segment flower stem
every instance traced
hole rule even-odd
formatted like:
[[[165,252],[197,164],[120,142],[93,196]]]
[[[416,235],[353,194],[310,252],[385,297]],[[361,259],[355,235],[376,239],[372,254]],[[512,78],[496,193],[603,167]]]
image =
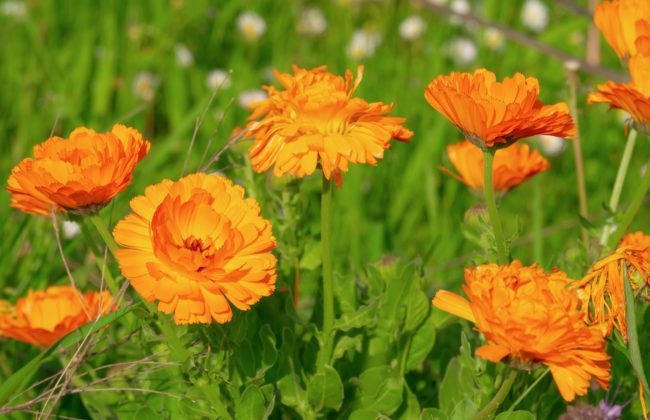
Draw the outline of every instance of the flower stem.
[[[623,262],[624,285],[625,301],[625,309],[628,339],[628,347],[632,366],[636,373],[640,383],[643,387],[646,393],[650,393],[650,390],[643,366],[638,339],[638,335],[636,321],[635,303],[633,290],[628,276],[626,264]]]
[[[331,216],[332,182],[323,176],[322,183],[321,210],[321,237],[322,259],[322,285],[323,307],[323,325],[322,329],[323,339],[323,346],[318,355],[317,362],[317,366],[320,370],[329,360],[332,349],[332,332],[334,321],[334,304],[332,270],[331,245]]]
[[[496,151],[492,149],[486,149],[483,151],[484,165],[484,193],[490,220],[492,226],[496,244],[497,254],[497,259],[499,264],[506,264],[509,259],[507,248],[504,239],[501,222],[499,216],[494,194],[492,175],[493,160]]]
[[[632,201],[623,216],[622,220],[613,236],[609,241],[610,247],[614,248],[619,242],[627,231],[632,223],[633,220],[640,208],[647,192],[650,187],[650,162],[649,160],[646,172],[640,181],[636,191],[635,192]]]
[[[105,252],[101,252],[94,242],[87,224],[87,219],[84,219],[80,224],[82,233],[95,258],[96,264],[98,268],[106,280],[108,286],[113,296],[117,296],[119,289],[116,282],[104,257]]]
[[[115,241],[106,224],[102,218],[98,215],[91,215],[90,219],[95,228],[104,241],[110,252],[114,255],[115,249],[116,251],[119,247]]]
[[[517,405],[521,403],[524,399],[541,380],[550,372],[550,368],[546,368],[544,372],[529,386],[527,388],[520,396],[510,407],[507,411],[514,411]]]
[[[622,158],[619,167],[609,203],[610,210],[615,213],[617,210],[623,185],[625,180],[631,158],[635,145],[637,135],[637,131],[632,128],[630,128]],[[601,236],[600,244],[603,246],[607,244],[610,234],[610,226],[613,220],[609,219],[605,227]]]
[[[494,396],[490,402],[483,407],[476,415],[471,418],[474,420],[480,420],[489,418],[493,413],[495,413],[499,406],[507,396],[517,376],[518,372],[514,369],[510,369],[508,376],[504,380],[500,388]]]

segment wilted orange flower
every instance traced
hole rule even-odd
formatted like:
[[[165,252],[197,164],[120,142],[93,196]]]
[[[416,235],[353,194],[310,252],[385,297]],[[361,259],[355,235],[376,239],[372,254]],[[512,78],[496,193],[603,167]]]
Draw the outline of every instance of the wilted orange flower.
[[[284,89],[278,90],[271,86],[265,87],[269,98],[250,106],[254,111],[249,118],[248,130],[254,141],[250,149],[250,159],[256,172],[263,172],[274,166],[273,175],[291,174],[300,177],[313,174],[319,162],[326,179],[333,177],[339,186],[342,182],[342,173],[348,171],[348,163],[365,163],[376,165],[392,139],[408,141],[413,133],[401,125],[406,119],[384,115],[391,111],[394,106],[378,102],[370,103],[352,96],[362,79],[363,67],[359,66],[356,81],[350,71],[346,71],[345,78],[327,72],[325,66],[309,70],[293,66],[294,75],[275,71],[275,75]]]
[[[8,181],[7,191],[12,194],[11,205],[24,212],[34,214],[47,215],[53,210],[84,214],[98,211],[130,184],[133,171],[138,163],[148,152],[150,145],[137,130],[117,124],[108,133],[99,133],[87,128],[76,128],[67,139],[53,137],[34,147],[34,158],[26,158],[14,167]]]
[[[496,151],[493,163],[493,187],[495,191],[506,191],[515,187],[539,173],[546,171],[550,166],[548,162],[537,150],[533,150],[526,144],[512,144],[510,147]],[[458,172],[458,175],[444,168],[440,168],[445,172],[473,189],[482,189],[484,185],[483,160],[483,152],[468,141],[464,140],[458,143],[447,146],[448,157]]]
[[[425,97],[431,106],[443,115],[461,130],[465,137],[480,148],[505,147],[520,139],[543,134],[566,138],[575,135],[576,129],[565,103],[545,105],[539,100],[539,85],[537,79],[517,73],[511,78],[506,78],[501,82],[497,82],[495,74],[485,69],[477,69],[474,74],[454,72],[449,75],[438,77],[431,82],[425,92]]]
[[[241,310],[247,310],[263,296],[268,296],[274,291],[276,276],[276,258],[270,251],[276,246],[270,223],[261,217],[258,203],[253,199],[244,199],[244,190],[224,177],[199,173],[189,175],[176,182],[167,180],[147,188],[144,195],[131,200],[132,213],[117,224],[114,230],[115,240],[124,247],[115,253],[124,276],[130,280],[134,288],[148,301],[159,300],[158,309],[166,313],[173,313],[176,324],[223,322],[231,320],[232,312],[229,302]]]
[[[641,131],[646,133],[650,133],[650,43],[647,49],[647,55],[638,54],[631,57],[628,62],[628,66],[632,81],[629,83],[617,83],[610,81],[603,85],[597,85],[598,92],[593,92],[588,95],[588,103],[607,103],[613,108],[622,109],[628,112],[636,123],[636,127]]]
[[[650,43],[650,3],[646,0],[618,0],[608,1],[606,0],[596,6],[594,16],[595,23],[607,41],[621,59],[626,60],[637,53],[637,42],[646,43]]]
[[[527,267],[516,261],[508,265],[487,264],[466,269],[463,289],[469,300],[448,291],[439,291],[433,299],[433,305],[440,309],[475,323],[478,331],[486,337],[487,344],[477,348],[476,355],[495,363],[507,357],[514,367],[539,363],[548,366],[563,398],[568,402],[577,396],[586,394],[593,376],[605,389],[610,379],[609,357],[605,352],[605,341],[601,330],[595,326],[588,326],[585,322],[585,316],[579,309],[580,301],[575,290],[566,287],[571,282],[564,273],[557,271],[548,274],[535,265]]]
[[[69,286],[52,286],[45,290],[29,292],[27,297],[18,299],[15,306],[11,309],[0,313],[0,335],[27,343],[47,348],[71,332],[104,314],[108,313],[112,305],[112,298],[109,292],[90,292],[82,295],[79,291]]]
[[[639,231],[625,236],[614,253],[595,263],[585,277],[573,285],[578,288],[583,300],[582,310],[589,318],[591,323],[603,326],[607,335],[611,333],[612,327],[616,328],[627,341],[627,326],[626,319],[623,263],[625,265],[632,288],[636,290],[646,284],[650,285],[650,236]]]

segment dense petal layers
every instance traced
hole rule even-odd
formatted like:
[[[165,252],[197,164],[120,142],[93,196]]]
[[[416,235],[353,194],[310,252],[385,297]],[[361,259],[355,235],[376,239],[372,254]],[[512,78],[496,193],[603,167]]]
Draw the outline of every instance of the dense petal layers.
[[[609,357],[605,352],[605,343],[602,332],[597,326],[588,326],[585,322],[585,316],[579,309],[580,301],[576,291],[566,287],[571,283],[564,273],[557,271],[548,274],[536,266],[527,267],[516,261],[508,265],[487,264],[466,269],[463,289],[470,301],[447,291],[439,291],[433,299],[433,305],[440,309],[474,322],[477,328],[486,338],[487,344],[477,349],[477,355],[495,363],[508,357],[516,364],[540,363],[548,366],[563,398],[570,402],[577,395],[585,395],[589,387],[591,378],[595,378],[603,387],[607,387],[610,377]]]
[[[610,1],[606,0],[596,6],[594,16],[594,22],[610,45],[621,59],[626,60],[637,53],[637,47],[638,43],[650,43],[650,3],[646,0],[616,0]]]
[[[76,128],[67,139],[53,137],[34,147],[34,158],[26,158],[13,168],[7,186],[7,191],[12,194],[11,205],[24,212],[33,214],[48,215],[52,210],[82,213],[96,211],[104,206],[116,195],[130,184],[133,171],[138,163],[148,152],[150,145],[137,130],[119,124],[114,126],[110,132],[99,133],[87,128]]]
[[[352,72],[347,71],[344,78],[327,72],[324,66],[309,70],[293,67],[294,74],[274,72],[283,89],[278,90],[273,87],[265,87],[269,98],[251,105],[253,112],[249,119],[248,131],[255,139],[249,151],[251,162],[256,172],[264,172],[272,167],[275,176],[289,174],[301,177],[312,174],[320,163],[325,178],[333,177],[339,185],[342,181],[342,173],[347,171],[349,163],[364,163],[376,165],[390,145],[392,139],[407,141],[412,137],[412,132],[402,126],[404,119],[387,115],[394,107],[380,102],[369,103],[362,99],[351,97],[361,80],[363,68],[359,67],[357,79],[353,80]]]
[[[565,103],[545,105],[539,100],[539,85],[537,79],[517,73],[511,78],[506,78],[501,82],[497,82],[495,74],[485,69],[478,69],[473,74],[454,72],[449,75],[440,76],[431,82],[425,92],[425,97],[430,105],[460,129],[468,140],[480,147],[501,147],[506,146],[519,139],[543,134],[566,138],[575,135],[576,129]]]
[[[30,291],[27,297],[19,299],[13,308],[0,313],[0,335],[31,344],[44,347],[50,346],[71,332],[106,313],[113,307],[111,294],[107,292],[91,292],[84,294],[69,286],[52,286],[45,290],[39,291]]]
[[[574,287],[578,288],[583,301],[582,310],[588,316],[591,323],[603,326],[608,336],[614,327],[620,332],[624,339],[627,339],[627,330],[625,296],[625,279],[624,266],[633,289],[637,290],[645,285],[650,285],[650,236],[640,232],[625,235],[616,251],[595,263],[584,278],[574,283]]]
[[[536,150],[531,149],[527,144],[514,144],[509,147],[496,151],[493,163],[493,185],[495,191],[506,191],[515,187],[532,177],[547,170],[550,166],[547,160]],[[444,169],[452,176],[473,189],[482,189],[484,185],[483,162],[483,152],[470,142],[466,140],[447,146],[448,157],[458,173],[458,175]]]
[[[123,248],[115,252],[123,274],[147,301],[159,300],[158,309],[166,313],[174,313],[174,321],[179,324],[195,323],[228,322],[232,316],[231,304],[241,310],[247,310],[262,297],[271,295],[275,289],[276,271],[276,258],[271,252],[276,243],[270,223],[261,217],[258,203],[253,198],[245,199],[243,189],[222,176],[202,174],[191,174],[175,182],[167,180],[147,188],[144,195],[136,197],[130,202],[133,212],[117,224],[114,230],[114,238]]]

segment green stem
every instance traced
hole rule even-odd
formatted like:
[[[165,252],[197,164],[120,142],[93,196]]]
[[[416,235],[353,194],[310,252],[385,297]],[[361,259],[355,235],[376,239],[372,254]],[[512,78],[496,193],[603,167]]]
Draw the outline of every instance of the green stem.
[[[510,371],[508,375],[503,382],[500,388],[494,396],[490,402],[483,407],[476,415],[471,418],[474,420],[480,420],[489,418],[493,414],[495,413],[499,406],[507,396],[517,376],[518,372],[514,369],[510,369]]]
[[[87,244],[90,247],[91,251],[95,257],[96,265],[105,278],[107,285],[113,296],[116,296],[119,291],[119,289],[107,263],[104,259],[104,255],[103,254],[96,245],[86,223],[87,219],[83,219],[80,224],[82,233]]]
[[[89,216],[92,223],[104,241],[110,252],[114,255],[115,251],[120,248],[115,241],[106,224],[102,218],[98,215]]]
[[[317,366],[320,370],[329,360],[332,349],[332,332],[334,321],[334,304],[332,270],[331,245],[331,216],[332,182],[323,176],[322,183],[321,212],[321,237],[322,259],[322,285],[323,307],[323,325],[322,329],[323,339],[323,346],[318,355]]]
[[[498,264],[507,264],[509,259],[508,254],[507,247],[505,243],[502,227],[497,208],[495,198],[493,186],[492,173],[493,161],[496,150],[490,149],[483,150],[484,166],[484,193],[490,220],[492,226],[496,244]]]
[[[623,186],[629,166],[635,145],[637,135],[637,131],[632,128],[630,128],[623,154],[619,167],[609,203],[609,208],[614,214],[617,210]],[[607,244],[610,234],[610,226],[613,221],[611,218],[605,226],[601,238],[600,244],[603,246]]]
[[[543,202],[541,177],[537,179],[533,180],[533,197],[532,204],[533,202],[532,214],[533,236],[533,253],[534,261],[541,264],[543,256],[543,209],[544,207]]]
[[[518,404],[520,404],[524,399],[532,390],[550,371],[550,369],[546,368],[544,372],[534,381],[510,407],[508,410],[509,412],[514,410]]]
[[[636,320],[635,304],[634,295],[628,276],[626,263],[622,261],[624,278],[625,305],[625,309],[628,339],[628,348],[629,350],[631,363],[647,395],[650,394],[650,390],[643,366],[638,339]]]
[[[640,182],[637,189],[634,194],[632,201],[630,205],[624,214],[622,220],[613,236],[609,241],[609,245],[613,248],[617,245],[629,228],[633,220],[640,208],[650,185],[650,162],[648,162],[646,172]]]

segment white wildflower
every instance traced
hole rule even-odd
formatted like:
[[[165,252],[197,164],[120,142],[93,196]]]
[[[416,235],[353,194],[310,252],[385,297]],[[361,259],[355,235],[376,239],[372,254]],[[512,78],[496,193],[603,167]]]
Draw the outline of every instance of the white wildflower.
[[[158,77],[147,71],[144,71],[139,73],[134,77],[132,85],[132,89],[136,96],[138,96],[142,100],[146,102],[151,102],[155,97],[155,93],[157,86],[158,88],[159,81]]]
[[[492,50],[497,51],[502,50],[505,44],[505,39],[503,34],[500,30],[492,28],[487,28],[484,32],[485,44]]]
[[[450,5],[450,8],[455,12],[464,15],[471,13],[471,8],[470,4],[468,0],[453,0]],[[463,22],[461,18],[454,16],[450,17],[450,23],[455,26],[459,25]]]
[[[266,24],[263,18],[254,12],[246,11],[239,15],[237,19],[237,25],[240,32],[246,40],[251,41],[258,40],[266,31]]]
[[[347,53],[349,57],[357,60],[373,56],[381,41],[381,36],[378,31],[371,29],[361,29],[354,32],[351,40],[347,48]]]
[[[176,56],[176,62],[180,67],[184,68],[192,66],[194,62],[194,57],[192,53],[186,45],[180,44],[176,44],[174,48],[175,58]]]
[[[77,222],[73,221],[67,220],[63,221],[61,226],[63,235],[64,238],[69,240],[79,235],[81,231],[81,227]]]
[[[268,96],[266,92],[262,90],[256,89],[251,90],[247,90],[240,93],[238,97],[238,102],[241,107],[245,109],[249,109],[252,104],[265,100]]]
[[[320,36],[326,32],[327,28],[327,21],[321,10],[315,7],[308,7],[303,9],[298,20],[296,31],[300,34]]]
[[[420,38],[424,32],[426,28],[426,23],[422,17],[415,15],[413,15],[408,17],[402,21],[399,27],[399,31],[400,35],[404,40],[409,41],[414,41]]]
[[[539,135],[538,138],[538,142],[541,150],[545,155],[550,156],[556,156],[562,153],[566,146],[567,140],[559,137],[547,135]]]
[[[206,81],[206,85],[210,90],[215,91],[227,89],[231,87],[232,83],[229,72],[222,69],[214,69],[207,74]]]
[[[448,45],[447,49],[448,53],[457,64],[462,65],[467,65],[472,63],[476,60],[478,52],[477,48],[474,42],[470,39],[461,37],[452,40]]]
[[[547,28],[549,20],[548,8],[544,3],[539,0],[526,0],[522,9],[521,16],[522,23],[529,29],[535,32],[540,32]]]
[[[0,4],[0,14],[18,20],[24,20],[27,16],[27,9],[26,5],[24,1],[14,0],[6,0]]]

